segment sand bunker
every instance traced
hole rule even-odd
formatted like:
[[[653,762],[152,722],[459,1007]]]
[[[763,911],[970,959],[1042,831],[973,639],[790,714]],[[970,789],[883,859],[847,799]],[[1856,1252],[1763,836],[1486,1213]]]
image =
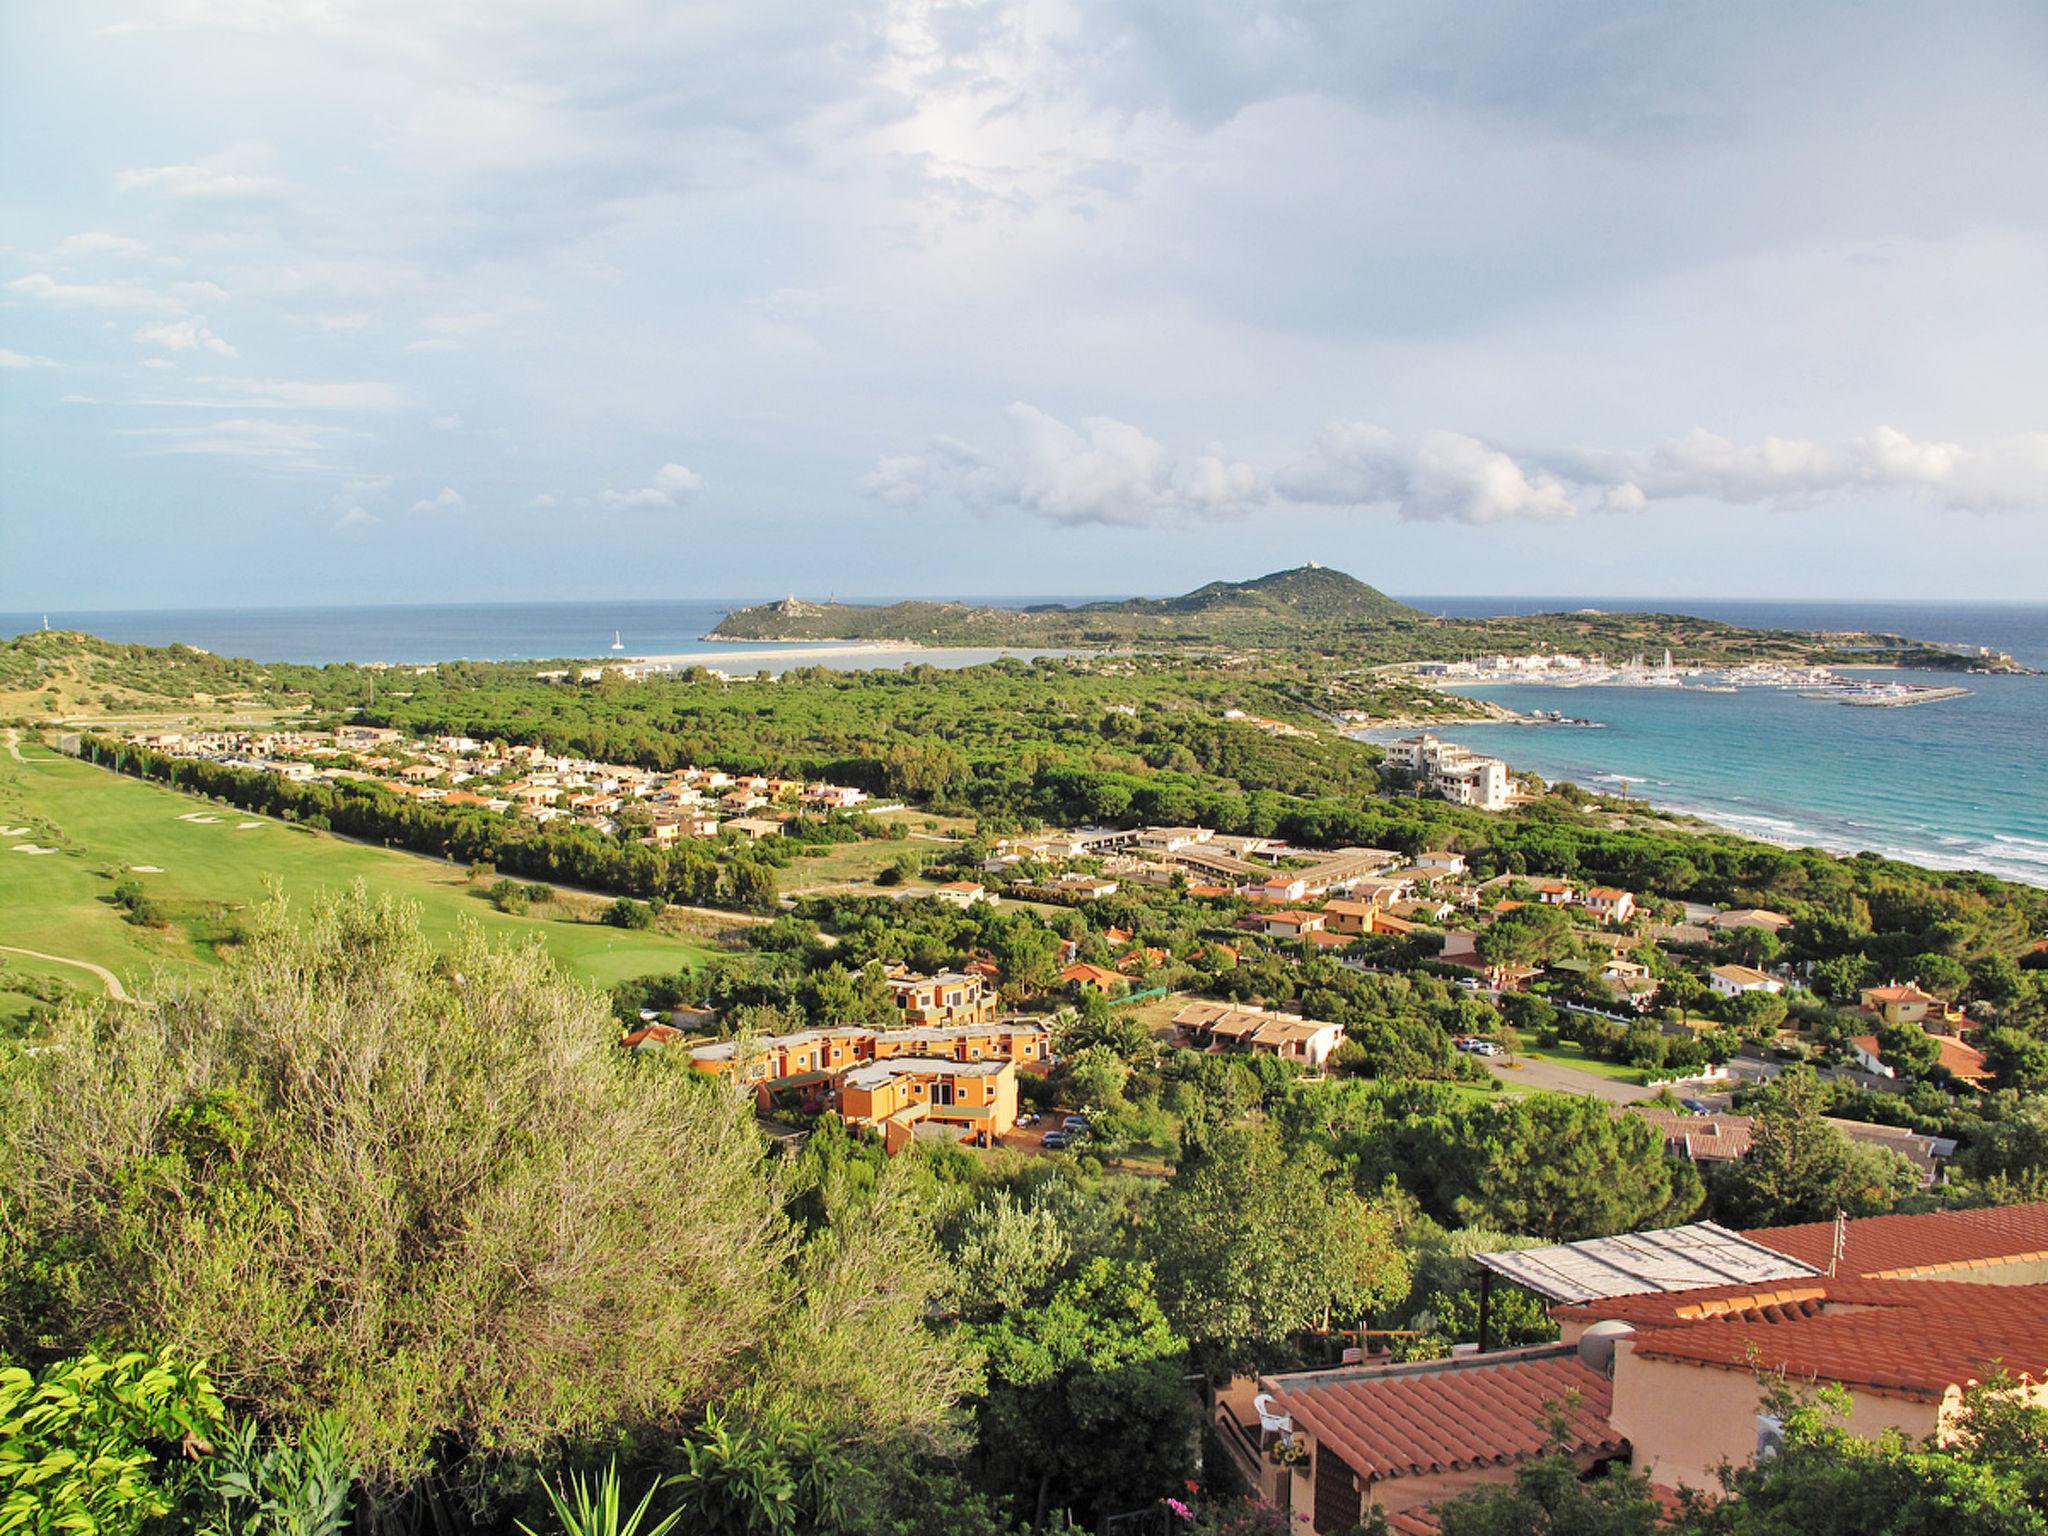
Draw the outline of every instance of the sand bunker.
[[[42,855],[53,854],[59,850],[52,848],[42,847],[28,843],[18,843],[13,846],[13,851],[34,855]]]
[[[130,866],[130,871],[136,873],[147,873],[151,874],[164,872],[161,867],[148,865],[140,865],[138,866]]]
[[[11,828],[0,827],[0,836],[12,838],[26,836],[31,829],[26,826]]]
[[[236,830],[245,830],[259,827],[263,824],[258,821],[246,821],[237,824]]]
[[[220,817],[205,813],[194,812],[181,814],[177,819],[182,821],[203,824],[217,824],[221,821]]]

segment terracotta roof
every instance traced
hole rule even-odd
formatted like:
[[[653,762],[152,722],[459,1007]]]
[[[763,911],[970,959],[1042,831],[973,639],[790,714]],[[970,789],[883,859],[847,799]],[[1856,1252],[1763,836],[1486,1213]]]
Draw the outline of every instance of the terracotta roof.
[[[1067,966],[1060,974],[1061,982],[1102,985],[1121,983],[1126,979],[1118,972],[1085,962],[1076,962]]]
[[[1738,964],[1726,964],[1713,967],[1710,974],[1737,985],[1754,986],[1774,983],[1777,979],[1762,970]]]
[[[1983,1080],[1991,1076],[1984,1053],[1956,1036],[1930,1035],[1939,1046],[1939,1065],[1959,1079],[1975,1082]]]
[[[2038,1379],[2048,1370],[2048,1286],[1961,1285],[1936,1283],[1849,1281],[1819,1285],[1826,1301],[1797,1296],[1780,1304],[1689,1323],[1676,1323],[1637,1334],[1635,1354],[1747,1372],[1756,1364],[1809,1380],[1838,1382],[1868,1393],[1938,1402],[1950,1387],[1983,1379],[2002,1368]]]
[[[1941,1006],[1943,1000],[1911,983],[1864,989],[1863,998],[1866,1002],[1885,1003],[1907,1003],[1918,1002]]]
[[[2004,1207],[1860,1218],[1848,1221],[1846,1245],[1839,1273],[1873,1277],[1944,1276],[1966,1279],[1965,1271],[2015,1262],[2048,1262],[2048,1201]],[[1834,1223],[1823,1222],[1758,1229],[1743,1236],[1824,1271],[1834,1248]]]
[[[1581,1361],[1575,1347],[1555,1345],[1464,1358],[1266,1378],[1268,1385],[1297,1424],[1365,1479],[1377,1480],[1513,1464],[1547,1450],[1546,1403],[1563,1404],[1569,1391],[1578,1392],[1577,1408],[1570,1414],[1571,1449],[1578,1454],[1617,1453],[1627,1444],[1608,1420],[1612,1397],[1611,1382]]]
[[[1753,1122],[1749,1117],[1737,1115],[1699,1115],[1631,1105],[1627,1111],[1653,1124],[1664,1136],[1668,1145],[1690,1160],[1695,1162],[1736,1160],[1747,1156],[1752,1146]]]

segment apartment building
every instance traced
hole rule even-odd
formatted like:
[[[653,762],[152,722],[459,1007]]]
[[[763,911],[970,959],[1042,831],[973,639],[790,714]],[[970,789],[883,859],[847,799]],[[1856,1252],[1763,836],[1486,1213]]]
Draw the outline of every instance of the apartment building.
[[[933,976],[903,975],[890,978],[888,984],[905,1023],[913,1025],[947,1025],[988,1023],[996,1017],[996,999],[983,976],[961,972],[946,972]]]
[[[1500,759],[1479,755],[1458,744],[1446,742],[1426,733],[1393,743],[1386,748],[1388,762],[1415,775],[1422,786],[1452,802],[1486,810],[1504,810],[1510,799],[1509,766]]]

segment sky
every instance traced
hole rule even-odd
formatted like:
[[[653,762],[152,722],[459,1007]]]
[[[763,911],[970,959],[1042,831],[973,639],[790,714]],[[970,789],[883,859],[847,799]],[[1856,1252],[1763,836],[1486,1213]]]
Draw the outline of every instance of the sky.
[[[606,0],[74,0],[0,7],[0,610],[614,597],[1166,592],[1320,559],[1393,592],[2042,599],[2048,588],[2048,8],[2037,4],[1510,3],[1506,0],[1030,0],[680,4]]]

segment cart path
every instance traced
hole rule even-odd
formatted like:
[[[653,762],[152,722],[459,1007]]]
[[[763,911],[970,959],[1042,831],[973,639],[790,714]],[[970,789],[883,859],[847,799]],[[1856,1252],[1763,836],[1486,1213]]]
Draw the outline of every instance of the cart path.
[[[117,1001],[129,1001],[129,996],[118,977],[110,970],[98,964],[73,958],[50,954],[10,945],[0,945],[0,953],[13,954],[50,963],[83,969],[97,976],[106,986],[109,996]]]

